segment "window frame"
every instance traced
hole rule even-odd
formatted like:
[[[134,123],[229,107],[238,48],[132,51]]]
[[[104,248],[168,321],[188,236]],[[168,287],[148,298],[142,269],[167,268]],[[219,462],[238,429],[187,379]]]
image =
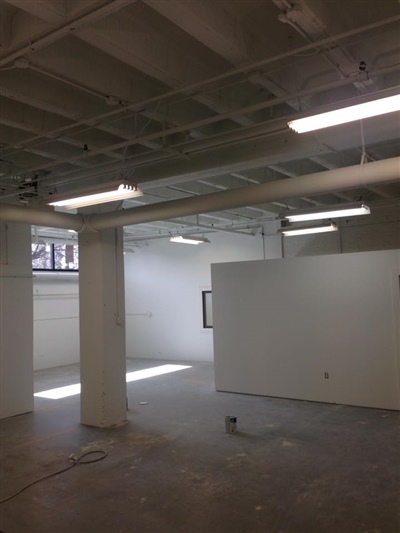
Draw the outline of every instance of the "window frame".
[[[210,326],[209,321],[209,317],[207,317],[207,308],[206,299],[208,294],[212,294],[212,290],[210,289],[203,290],[202,288],[202,317],[203,329],[208,330],[213,329],[213,320]]]

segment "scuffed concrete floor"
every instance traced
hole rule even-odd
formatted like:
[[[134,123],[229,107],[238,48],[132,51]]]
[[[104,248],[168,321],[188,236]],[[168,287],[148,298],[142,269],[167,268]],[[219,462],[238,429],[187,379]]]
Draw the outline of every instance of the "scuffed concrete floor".
[[[81,426],[79,422],[79,396],[58,400],[35,399],[35,413],[4,420],[1,425],[1,499],[37,478],[66,466],[68,454],[101,448],[108,452],[108,458],[95,464],[78,466],[63,474],[35,485],[0,507],[0,529],[5,533],[325,533],[400,533],[400,436],[399,413],[395,412],[215,392],[213,384],[213,365],[206,363],[195,363],[193,368],[128,384],[129,406],[128,423],[119,427],[103,430]],[[36,391],[78,382],[78,366],[74,365],[36,373]],[[239,433],[230,436],[224,432],[224,415],[237,415]],[[163,361],[128,360],[129,371],[168,363]]]

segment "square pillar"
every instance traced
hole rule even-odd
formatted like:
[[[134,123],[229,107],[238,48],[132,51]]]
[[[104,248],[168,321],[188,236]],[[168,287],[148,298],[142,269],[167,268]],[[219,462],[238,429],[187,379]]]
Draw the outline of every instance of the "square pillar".
[[[125,336],[124,271],[122,227],[94,232],[87,230],[79,234],[79,282],[80,304],[80,344],[81,396],[81,423],[98,427],[109,427],[126,420],[126,359]]]

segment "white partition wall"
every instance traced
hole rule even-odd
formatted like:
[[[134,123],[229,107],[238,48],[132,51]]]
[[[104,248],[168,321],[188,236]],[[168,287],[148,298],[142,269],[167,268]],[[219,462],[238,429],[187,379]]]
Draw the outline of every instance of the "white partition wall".
[[[210,263],[280,257],[282,253],[280,236],[250,236],[216,233],[208,236],[212,243],[199,247],[172,243],[165,239],[155,240],[136,248],[134,253],[126,253],[125,257],[126,336],[128,357],[185,360],[213,361],[212,329],[204,329],[202,322],[202,290],[211,290]],[[33,277],[34,326],[34,370],[43,369],[79,362],[79,274],[67,273],[34,273]],[[268,233],[275,231],[275,222],[268,226]]]
[[[399,301],[400,251],[369,252],[212,265],[215,373],[217,390],[393,409],[399,409]]]
[[[53,273],[41,273],[35,272],[33,277],[34,349],[34,370],[45,369],[79,362],[79,278],[77,273],[65,273],[61,272]]]
[[[0,228],[0,418],[5,418],[33,411],[33,312],[30,226],[21,224],[1,223]]]

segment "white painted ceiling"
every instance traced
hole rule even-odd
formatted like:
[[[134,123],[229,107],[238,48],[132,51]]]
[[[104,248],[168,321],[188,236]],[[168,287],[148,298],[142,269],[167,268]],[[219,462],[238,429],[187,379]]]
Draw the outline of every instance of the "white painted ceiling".
[[[126,179],[139,185],[145,196],[111,206],[120,209],[244,187],[273,180],[291,179],[300,175],[359,164],[364,153],[366,162],[400,156],[398,112],[379,118],[302,135],[295,134],[287,128],[287,120],[298,114],[353,103],[356,97],[397,93],[400,82],[399,0],[87,0],[0,0],[0,117],[0,185],[2,202],[36,205],[54,193],[78,189],[109,180]],[[289,209],[363,200],[372,206],[395,204],[400,196],[400,186],[398,182],[317,196],[287,199],[287,203],[258,205],[126,227],[127,240],[140,241],[179,232],[204,233],[215,229],[253,233],[256,225]]]

